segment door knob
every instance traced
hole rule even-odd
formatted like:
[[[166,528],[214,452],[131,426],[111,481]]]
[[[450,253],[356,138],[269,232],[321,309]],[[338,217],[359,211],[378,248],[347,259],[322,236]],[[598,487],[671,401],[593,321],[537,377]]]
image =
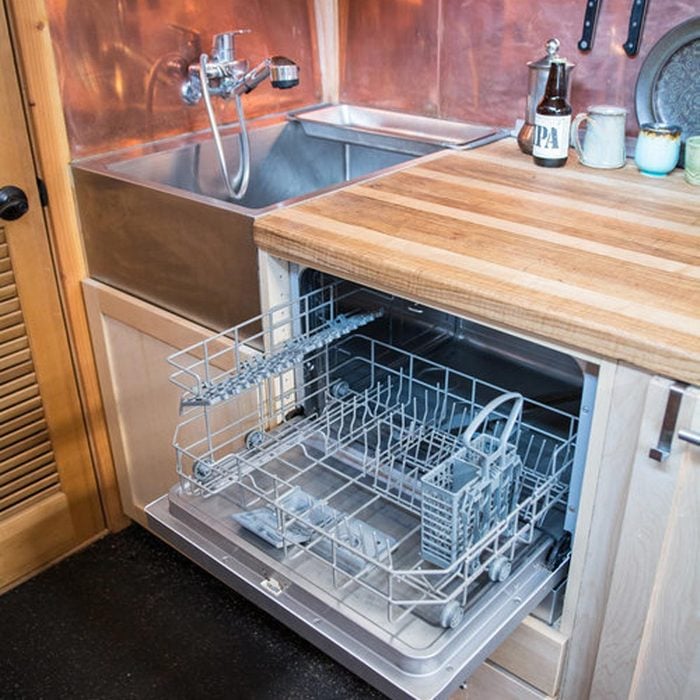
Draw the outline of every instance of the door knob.
[[[0,189],[0,218],[8,221],[12,221],[18,219],[28,211],[29,207],[27,197],[24,191],[17,187],[13,186],[5,186]]]

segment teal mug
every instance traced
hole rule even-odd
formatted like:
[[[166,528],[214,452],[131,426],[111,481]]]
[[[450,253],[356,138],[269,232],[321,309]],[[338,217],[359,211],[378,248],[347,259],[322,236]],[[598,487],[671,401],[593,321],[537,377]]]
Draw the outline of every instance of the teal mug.
[[[650,177],[664,177],[675,168],[679,161],[681,142],[681,127],[660,123],[646,123],[641,125],[635,151],[635,162],[641,173]]]

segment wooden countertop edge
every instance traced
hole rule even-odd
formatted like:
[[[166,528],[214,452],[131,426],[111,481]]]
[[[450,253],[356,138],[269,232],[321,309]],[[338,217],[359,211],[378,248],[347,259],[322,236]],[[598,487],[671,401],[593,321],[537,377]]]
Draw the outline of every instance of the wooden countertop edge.
[[[261,217],[254,225],[254,239],[257,246],[266,252],[286,260],[346,278],[368,286],[407,297],[412,300],[465,316],[482,323],[547,341],[559,343],[574,351],[596,355],[614,361],[621,361],[646,370],[700,386],[700,363],[697,356],[682,351],[674,345],[659,343],[658,338],[653,341],[579,317],[572,328],[572,320],[552,309],[535,309],[490,295],[486,289],[430,274],[420,269],[404,284],[386,284],[378,277],[376,265],[356,253],[350,257],[343,243],[316,249],[306,240],[299,242],[288,228],[278,225],[279,218]],[[396,264],[390,257],[381,262],[388,272],[404,275],[405,265]]]

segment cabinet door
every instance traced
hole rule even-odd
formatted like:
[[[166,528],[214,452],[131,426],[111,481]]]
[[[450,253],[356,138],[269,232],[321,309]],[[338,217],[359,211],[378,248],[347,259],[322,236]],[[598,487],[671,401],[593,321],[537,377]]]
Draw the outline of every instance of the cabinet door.
[[[690,388],[683,392],[670,454],[666,460],[657,461],[649,456],[650,449],[656,446],[673,384],[667,380],[654,379],[648,393],[614,571],[592,688],[592,697],[656,700],[700,697],[700,557],[698,543],[700,539],[700,449],[678,438],[678,430],[700,431],[700,402],[698,389]]]
[[[0,134],[0,187],[16,186],[26,193],[28,211],[18,219],[5,209],[0,225],[0,591],[99,533],[104,525],[71,359],[36,178],[4,9],[0,4]]]
[[[175,452],[171,442],[180,419],[178,411],[181,390],[169,381],[171,368],[167,361],[168,355],[208,338],[212,331],[98,282],[86,280],[83,286],[115,465],[124,512],[130,517],[145,525],[144,506],[167,491],[177,480]],[[230,409],[234,411],[251,411],[247,404]]]

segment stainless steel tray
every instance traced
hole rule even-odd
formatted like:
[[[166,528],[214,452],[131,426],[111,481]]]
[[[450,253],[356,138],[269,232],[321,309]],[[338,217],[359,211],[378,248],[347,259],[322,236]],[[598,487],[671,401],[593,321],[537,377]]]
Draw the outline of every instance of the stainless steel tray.
[[[300,122],[307,135],[359,145],[406,151],[421,155],[434,152],[435,148],[469,149],[504,138],[508,132],[500,128],[426,117],[366,107],[338,104],[315,107],[290,113],[289,118]]]

